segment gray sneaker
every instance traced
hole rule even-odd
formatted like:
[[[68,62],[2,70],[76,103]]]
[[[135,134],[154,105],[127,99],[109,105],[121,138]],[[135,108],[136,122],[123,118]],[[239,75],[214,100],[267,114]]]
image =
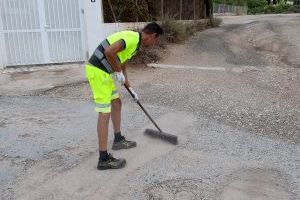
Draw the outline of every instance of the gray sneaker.
[[[126,164],[126,160],[124,159],[117,159],[112,156],[112,154],[109,154],[108,160],[104,161],[103,161],[99,159],[97,169],[99,170],[114,169],[118,169],[123,168]]]
[[[112,149],[114,150],[127,149],[136,147],[136,145],[137,145],[135,141],[131,141],[125,140],[127,139],[123,136],[121,136],[122,138],[122,140],[118,142],[113,142],[113,144]]]

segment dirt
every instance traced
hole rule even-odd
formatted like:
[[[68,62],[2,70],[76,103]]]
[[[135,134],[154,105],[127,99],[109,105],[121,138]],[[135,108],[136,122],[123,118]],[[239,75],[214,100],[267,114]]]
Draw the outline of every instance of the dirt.
[[[232,67],[236,66],[275,67],[294,67],[299,68],[300,46],[299,38],[295,35],[300,31],[299,23],[295,14],[283,17],[270,15],[272,16],[265,16],[261,18],[257,16],[242,17],[233,22],[231,17],[224,17],[223,22],[224,28],[220,29],[210,29],[202,33],[197,34],[195,38],[188,40],[188,47],[185,45],[171,47],[170,55],[162,63],[207,66],[219,66]]]

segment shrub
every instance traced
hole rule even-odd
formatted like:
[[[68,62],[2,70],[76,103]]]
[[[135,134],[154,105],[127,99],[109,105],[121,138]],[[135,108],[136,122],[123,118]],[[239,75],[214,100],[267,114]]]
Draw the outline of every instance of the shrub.
[[[286,4],[285,5],[282,1],[279,5],[275,6],[275,13],[284,13],[288,12],[288,10],[290,6],[291,5]]]
[[[181,42],[185,40],[190,36],[199,31],[201,31],[207,28],[216,27],[220,25],[222,21],[221,19],[217,18],[213,18],[201,20],[189,21],[176,21],[168,17],[169,18],[165,18],[161,25],[164,30],[164,40],[171,43],[177,43]]]
[[[253,15],[257,14],[264,13],[264,7],[256,7],[248,10],[248,14],[255,14]]]
[[[164,31],[163,37],[160,37],[160,44],[158,47],[146,48],[141,49],[137,54],[130,62],[134,64],[141,63],[146,63],[155,62],[161,59],[164,55],[166,44],[171,43],[178,43],[182,42],[192,35],[197,32],[202,31],[208,28],[215,27],[219,26],[221,24],[222,20],[218,18],[213,18],[200,20],[190,21],[179,21],[173,20],[169,17],[162,21],[161,25]]]
[[[166,41],[173,43],[180,42],[186,39],[187,25],[181,21],[178,21],[172,20],[169,18],[165,18],[161,25],[164,31],[164,36],[162,37],[165,37]]]
[[[275,6],[271,5],[268,5],[263,8],[265,9],[263,9],[265,14],[270,14],[275,12]]]
[[[275,6],[273,5],[268,5],[264,7],[264,13],[268,14],[273,13],[287,13],[290,7],[290,5],[286,4],[284,4],[283,2],[281,3],[280,4]]]
[[[251,9],[259,7],[263,7],[267,5],[267,1],[265,0],[248,0],[247,5],[249,9]]]
[[[219,18],[210,18],[209,23],[208,21],[208,26],[211,27],[216,27],[220,26],[220,25],[222,22],[223,21]]]
[[[248,8],[248,14],[255,14],[264,13],[264,7],[267,6],[267,1],[265,0],[249,0],[247,4]]]
[[[288,12],[291,13],[300,13],[300,5],[296,5],[289,7]]]

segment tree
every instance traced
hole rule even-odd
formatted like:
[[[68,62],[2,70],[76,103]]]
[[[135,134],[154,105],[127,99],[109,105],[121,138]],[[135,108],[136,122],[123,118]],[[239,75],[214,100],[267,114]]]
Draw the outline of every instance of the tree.
[[[117,22],[116,16],[114,11],[110,0],[108,0],[108,3],[112,14],[114,19],[114,22]]]
[[[213,15],[213,0],[205,0],[206,10],[206,16],[211,18]]]
[[[136,22],[137,20],[142,21],[147,21],[151,18],[150,17],[146,0],[108,0],[110,1],[105,0],[103,3],[104,17],[104,21],[107,23],[119,21],[117,22]]]

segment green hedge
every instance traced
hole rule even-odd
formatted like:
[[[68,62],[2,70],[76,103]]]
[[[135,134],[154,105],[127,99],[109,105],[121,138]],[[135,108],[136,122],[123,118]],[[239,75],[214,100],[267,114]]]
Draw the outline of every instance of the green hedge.
[[[267,1],[265,0],[248,0],[247,7],[248,5],[248,14],[255,14],[264,13],[264,9],[266,5],[267,7]]]
[[[288,13],[290,6],[291,5],[281,3],[281,4],[275,6],[273,5],[268,5],[264,7],[264,12],[265,14],[278,13]]]
[[[267,1],[265,0],[252,0],[248,1],[248,14],[259,14],[266,13],[264,14],[281,13],[285,13],[292,12],[290,9],[291,6],[288,4],[284,4],[284,3],[282,0],[279,4],[275,5],[267,5]]]

